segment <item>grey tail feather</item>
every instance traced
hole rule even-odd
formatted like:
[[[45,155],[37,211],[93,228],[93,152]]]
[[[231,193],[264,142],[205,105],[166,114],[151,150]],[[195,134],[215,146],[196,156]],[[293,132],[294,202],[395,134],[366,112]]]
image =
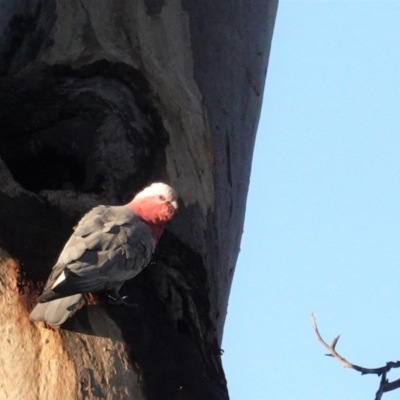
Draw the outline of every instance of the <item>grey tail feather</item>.
[[[82,294],[74,294],[76,295],[61,298],[45,303],[41,303],[37,304],[30,314],[29,319],[32,321],[44,321],[54,328],[58,328],[62,324],[63,324],[70,315],[76,308],[82,297]]]

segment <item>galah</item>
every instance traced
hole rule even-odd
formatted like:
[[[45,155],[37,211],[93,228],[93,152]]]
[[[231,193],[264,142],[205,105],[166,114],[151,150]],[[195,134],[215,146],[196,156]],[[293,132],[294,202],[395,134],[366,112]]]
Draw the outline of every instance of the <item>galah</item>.
[[[73,233],[63,249],[49,277],[36,306],[30,314],[30,321],[44,321],[53,327],[58,328],[65,321],[76,308],[84,293],[103,291],[109,291],[112,298],[119,303],[125,303],[118,293],[124,282],[134,277],[146,267],[162,234],[165,225],[173,216],[177,208],[177,197],[175,191],[169,186],[163,183],[154,183],[137,194],[130,203],[122,206],[107,206],[101,205],[94,208],[83,217],[74,229]]]

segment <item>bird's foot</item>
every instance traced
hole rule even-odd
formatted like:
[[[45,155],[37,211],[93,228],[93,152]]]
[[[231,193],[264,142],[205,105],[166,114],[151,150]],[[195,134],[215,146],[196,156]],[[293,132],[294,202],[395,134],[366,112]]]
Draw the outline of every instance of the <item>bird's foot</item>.
[[[130,303],[125,300],[129,297],[128,296],[124,296],[122,297],[118,294],[112,293],[114,294],[108,294],[107,296],[107,300],[110,304],[118,306],[124,306],[132,308],[138,307],[136,303]]]

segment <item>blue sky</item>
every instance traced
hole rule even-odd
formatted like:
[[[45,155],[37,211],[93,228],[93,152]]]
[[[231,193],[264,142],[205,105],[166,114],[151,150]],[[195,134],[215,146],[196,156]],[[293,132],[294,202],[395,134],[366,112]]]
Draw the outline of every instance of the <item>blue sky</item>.
[[[232,400],[343,400],[373,400],[380,380],[375,376],[362,376],[354,371],[345,369],[334,360],[324,356],[326,350],[317,342],[311,327],[310,312],[315,311],[321,333],[327,341],[341,334],[337,350],[351,362],[367,367],[377,367],[400,358],[400,106],[400,1],[280,1],[276,22],[262,112],[255,149],[243,240],[231,294],[223,344],[225,352],[223,360]],[[385,400],[399,399],[400,390],[383,395]],[[400,378],[400,369],[390,374],[391,379]]]

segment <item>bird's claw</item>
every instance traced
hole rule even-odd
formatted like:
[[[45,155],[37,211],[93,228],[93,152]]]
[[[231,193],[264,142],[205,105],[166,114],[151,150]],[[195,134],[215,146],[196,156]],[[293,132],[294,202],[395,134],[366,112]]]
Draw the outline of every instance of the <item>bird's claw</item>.
[[[121,297],[121,296],[117,294],[118,295],[112,294],[114,295],[108,294],[107,297],[108,302],[113,305],[120,306],[124,306],[133,308],[138,306],[137,305],[136,303],[130,303],[125,300],[129,297],[127,296],[125,296]]]

